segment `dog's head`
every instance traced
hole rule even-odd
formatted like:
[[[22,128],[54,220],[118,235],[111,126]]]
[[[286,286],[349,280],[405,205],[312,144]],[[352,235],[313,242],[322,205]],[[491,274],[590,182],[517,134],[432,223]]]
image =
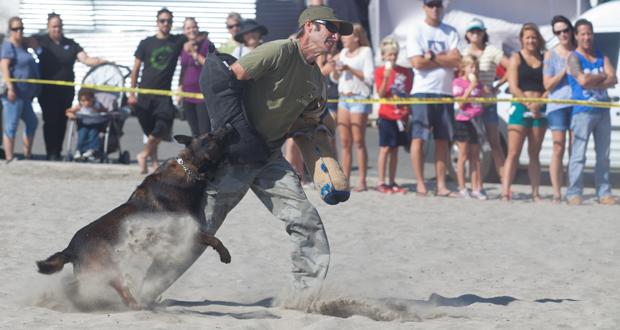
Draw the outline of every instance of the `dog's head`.
[[[195,138],[184,135],[175,135],[174,137],[176,141],[182,144],[186,147],[180,154],[184,161],[189,162],[203,173],[218,166],[220,162],[224,159],[227,141],[233,130],[231,126],[228,125],[218,129],[213,132],[207,133]]]

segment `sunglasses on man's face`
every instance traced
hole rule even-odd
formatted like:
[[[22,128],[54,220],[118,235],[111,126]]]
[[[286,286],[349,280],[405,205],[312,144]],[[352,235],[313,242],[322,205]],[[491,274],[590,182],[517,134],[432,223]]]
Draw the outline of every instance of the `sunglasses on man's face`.
[[[229,29],[231,29],[240,27],[240,23],[235,23],[237,24],[226,25],[227,29],[231,30]]]
[[[339,30],[338,26],[337,26],[333,23],[329,21],[321,20],[314,20],[315,23],[318,23],[325,26],[327,30],[331,33],[337,33]]]
[[[554,30],[553,33],[557,36],[558,36],[563,33],[568,34],[570,33],[570,28],[564,28],[566,29],[558,30]]]
[[[173,20],[171,19],[158,19],[158,22],[161,24],[166,24],[164,23],[172,24]]]
[[[24,31],[24,27],[23,26],[21,27],[11,27],[10,30],[14,32],[22,32]]]

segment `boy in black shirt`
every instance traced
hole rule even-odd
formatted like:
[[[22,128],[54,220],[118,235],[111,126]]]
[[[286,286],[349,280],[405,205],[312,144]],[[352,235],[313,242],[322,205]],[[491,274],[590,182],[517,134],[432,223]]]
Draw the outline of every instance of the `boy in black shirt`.
[[[165,7],[157,12],[157,19],[158,33],[141,41],[134,55],[135,60],[131,76],[131,87],[136,88],[139,70],[144,63],[139,88],[170,90],[173,74],[180,54],[187,39],[184,35],[170,35],[173,19],[172,12]],[[153,171],[158,167],[157,152],[158,146],[162,139],[170,138],[174,114],[174,108],[171,97],[154,95],[140,95],[137,99],[134,93],[130,93],[128,99],[129,105],[133,106],[143,131],[149,137],[143,151],[136,156],[142,174],[147,174],[147,158],[151,156],[151,166]]]

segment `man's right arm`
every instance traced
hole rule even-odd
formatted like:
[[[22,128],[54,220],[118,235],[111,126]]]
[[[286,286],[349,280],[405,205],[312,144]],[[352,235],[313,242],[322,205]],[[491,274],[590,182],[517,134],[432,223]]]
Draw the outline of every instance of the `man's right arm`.
[[[436,62],[431,59],[429,59],[422,55],[417,55],[419,56],[414,56],[410,58],[410,61],[412,65],[415,69],[422,70],[426,70],[438,68],[441,66]]]
[[[134,61],[134,64],[130,76],[131,88],[136,88],[139,71],[141,67],[142,61],[136,57]],[[137,102],[137,100],[134,92],[130,92],[128,98],[127,102],[128,100],[129,105],[135,105]]]
[[[578,58],[575,54],[570,54],[567,63],[569,72],[577,81],[583,88],[596,88],[598,84],[602,83],[606,78],[606,74],[588,74],[584,73],[580,62]]]

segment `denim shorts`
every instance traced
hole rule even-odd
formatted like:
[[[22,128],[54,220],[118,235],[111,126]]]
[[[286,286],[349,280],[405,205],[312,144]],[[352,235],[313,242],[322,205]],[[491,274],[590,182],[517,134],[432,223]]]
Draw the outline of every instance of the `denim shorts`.
[[[498,125],[499,121],[499,119],[497,111],[497,104],[495,103],[491,103],[489,104],[484,104],[484,110],[482,114],[482,117],[484,124],[497,125]]]
[[[547,114],[547,119],[550,130],[555,131],[566,131],[570,129],[572,113],[572,106],[567,107],[555,110]]]
[[[453,103],[447,104],[414,104],[412,107],[411,120],[411,139],[417,139],[428,140],[432,131],[434,140],[451,140],[453,133],[454,112]],[[451,97],[450,95],[446,95],[422,93],[416,93],[411,96],[415,98],[436,98]]]
[[[372,111],[372,104],[362,103],[343,102],[343,100],[348,99],[362,100],[366,100],[368,97],[360,95],[352,95],[350,96],[340,96],[338,106],[339,109],[343,109],[351,113],[366,114],[370,114]]]
[[[31,100],[17,98],[12,102],[8,101],[8,98],[2,96],[3,111],[4,133],[8,138],[14,138],[16,134],[19,121],[21,118],[25,123],[26,127],[24,131],[25,135],[29,137],[34,137],[38,124],[38,119],[33,110]]]

